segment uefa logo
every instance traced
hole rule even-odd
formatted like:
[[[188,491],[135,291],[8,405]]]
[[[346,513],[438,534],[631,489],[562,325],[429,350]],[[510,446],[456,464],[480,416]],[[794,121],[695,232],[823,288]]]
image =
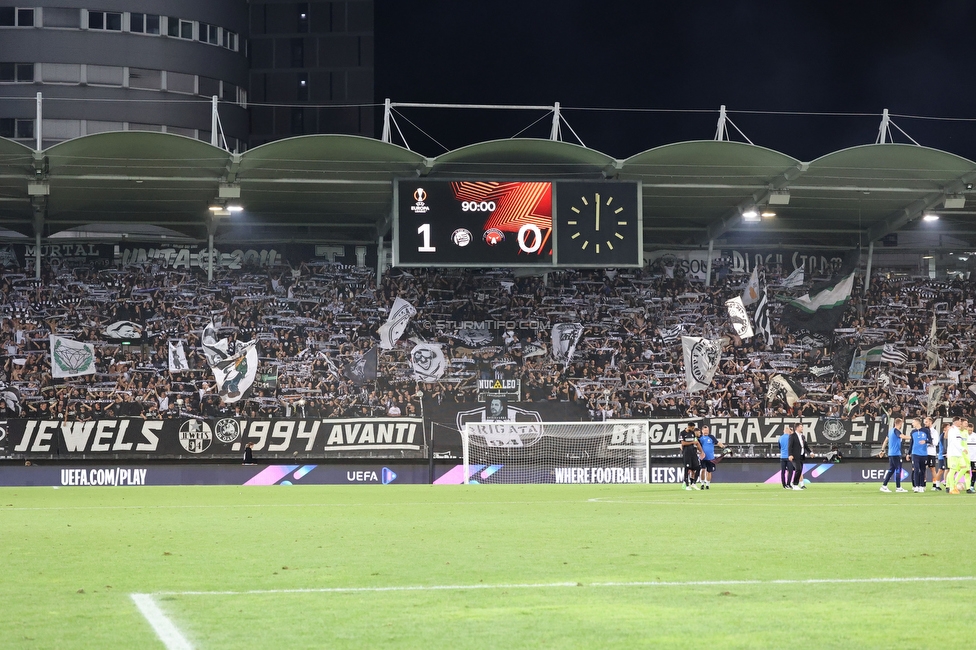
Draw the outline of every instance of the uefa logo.
[[[422,188],[418,188],[414,191],[413,196],[415,203],[414,205],[410,206],[410,210],[415,214],[426,214],[431,209],[425,202],[428,196],[427,192]]]
[[[459,228],[452,233],[451,239],[453,243],[459,247],[465,247],[472,241],[473,237],[471,232],[464,228]]]
[[[417,188],[413,194],[413,197],[416,202],[421,203],[425,202],[427,195],[426,191],[422,188]]]

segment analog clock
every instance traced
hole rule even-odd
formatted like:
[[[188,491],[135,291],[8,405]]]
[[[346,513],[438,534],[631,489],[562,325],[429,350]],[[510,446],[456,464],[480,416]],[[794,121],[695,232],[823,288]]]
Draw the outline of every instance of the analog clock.
[[[607,182],[572,182],[557,184],[557,265],[562,266],[604,266],[609,267],[641,265],[641,233],[637,183]]]

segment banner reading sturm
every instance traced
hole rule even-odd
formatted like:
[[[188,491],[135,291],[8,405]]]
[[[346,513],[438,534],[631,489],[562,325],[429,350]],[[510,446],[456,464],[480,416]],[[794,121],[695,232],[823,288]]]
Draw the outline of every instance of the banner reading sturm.
[[[99,459],[241,458],[244,444],[252,443],[256,461],[284,458],[304,459],[327,458],[424,458],[425,452],[423,420],[416,418],[298,419],[251,420],[238,418],[149,420],[138,418],[121,418],[86,421],[36,420],[15,419],[0,421],[0,428],[6,433],[0,448],[0,457],[31,459],[74,458]]]

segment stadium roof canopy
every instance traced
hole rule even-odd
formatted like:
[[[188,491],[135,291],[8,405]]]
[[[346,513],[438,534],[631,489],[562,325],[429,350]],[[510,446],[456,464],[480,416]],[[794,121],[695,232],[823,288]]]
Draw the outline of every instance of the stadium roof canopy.
[[[194,240],[205,240],[211,223],[217,240],[372,242],[389,232],[394,178],[422,177],[452,179],[613,179],[642,181],[645,249],[706,246],[710,239],[718,245],[849,247],[875,241],[895,232],[936,231],[962,246],[976,246],[976,162],[923,146],[885,143],[844,149],[807,163],[759,146],[729,141],[691,141],[658,147],[622,160],[571,143],[537,139],[509,139],[478,143],[430,159],[397,145],[355,136],[317,135],[284,139],[237,154],[179,135],[145,132],[112,132],[72,139],[38,152],[13,141],[0,139],[0,227],[31,237],[38,227],[45,238],[69,230],[148,233],[150,224]],[[240,202],[244,212],[214,217],[210,206]],[[749,222],[742,217],[751,210],[776,212],[775,216]],[[925,222],[920,217],[931,210],[940,215],[938,222]]]

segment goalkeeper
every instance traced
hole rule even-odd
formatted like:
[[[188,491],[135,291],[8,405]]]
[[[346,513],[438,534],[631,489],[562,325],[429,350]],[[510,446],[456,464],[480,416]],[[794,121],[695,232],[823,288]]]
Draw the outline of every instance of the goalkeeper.
[[[968,431],[965,426],[966,421],[959,417],[955,417],[946,434],[946,455],[948,463],[948,470],[945,482],[945,486],[950,494],[959,494],[962,489],[966,489],[966,480],[969,469],[969,458],[967,444]]]
[[[701,464],[700,459],[704,454],[701,445],[698,440],[696,429],[693,423],[689,423],[686,429],[679,434],[679,438],[685,470],[685,490],[689,490],[700,489],[697,483],[698,475],[701,469]]]

